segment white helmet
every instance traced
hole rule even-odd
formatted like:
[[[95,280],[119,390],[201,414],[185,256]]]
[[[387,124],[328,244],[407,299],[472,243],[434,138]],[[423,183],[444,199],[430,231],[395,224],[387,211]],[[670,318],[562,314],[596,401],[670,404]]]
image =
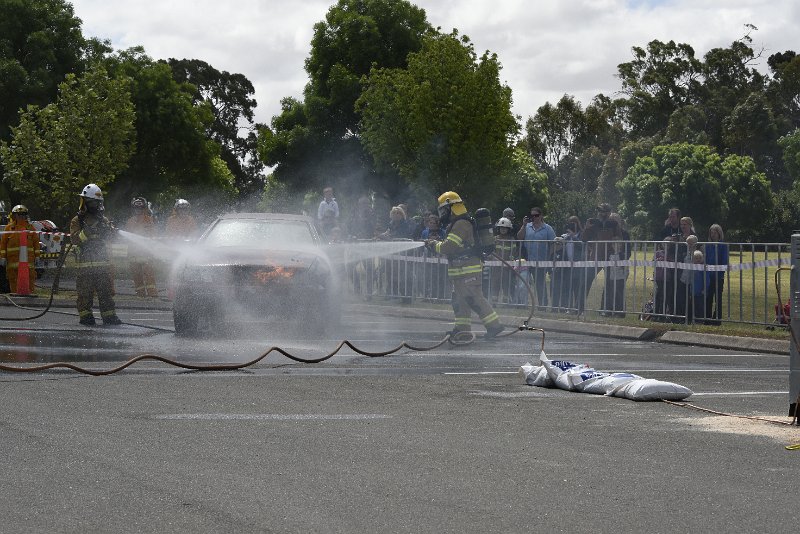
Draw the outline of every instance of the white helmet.
[[[499,219],[495,225],[495,227],[501,227],[511,229],[513,228],[513,224],[512,224],[511,220],[505,217],[503,217]]]
[[[95,184],[87,184],[83,189],[79,196],[89,199],[104,201],[102,190]]]
[[[175,210],[176,209],[186,209],[190,208],[190,202],[184,199],[177,199],[174,205]]]

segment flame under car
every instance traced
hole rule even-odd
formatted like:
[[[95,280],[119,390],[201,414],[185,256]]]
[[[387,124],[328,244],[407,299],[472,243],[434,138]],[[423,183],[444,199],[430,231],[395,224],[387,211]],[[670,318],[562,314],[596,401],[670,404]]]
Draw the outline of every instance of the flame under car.
[[[174,292],[173,315],[176,334],[187,335],[218,329],[220,325],[237,321],[273,322],[285,319],[299,319],[316,328],[329,326],[338,315],[333,307],[337,302],[333,270],[326,253],[326,248],[311,219],[305,216],[285,214],[256,214],[239,213],[225,215],[217,219],[199,239],[180,258],[173,269],[172,284]]]

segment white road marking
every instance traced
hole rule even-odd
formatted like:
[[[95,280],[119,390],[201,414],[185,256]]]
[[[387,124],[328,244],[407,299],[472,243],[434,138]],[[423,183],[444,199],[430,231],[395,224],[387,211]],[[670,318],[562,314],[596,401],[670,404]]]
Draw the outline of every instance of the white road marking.
[[[283,421],[326,420],[363,420],[386,419],[393,417],[385,414],[247,414],[241,413],[237,414],[213,413],[207,414],[163,414],[154,416],[156,419],[165,420],[199,420],[203,421],[210,420]]]
[[[742,392],[696,392],[691,395],[694,396],[747,396],[770,395],[787,395],[790,393],[787,391],[744,391]]]

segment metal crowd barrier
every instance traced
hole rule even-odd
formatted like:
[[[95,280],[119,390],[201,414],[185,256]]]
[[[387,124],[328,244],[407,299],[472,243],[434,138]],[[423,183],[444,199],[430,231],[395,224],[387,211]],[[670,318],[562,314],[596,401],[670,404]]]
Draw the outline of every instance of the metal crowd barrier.
[[[790,265],[790,245],[786,243],[700,243],[695,247],[707,256],[712,247],[720,254],[727,247],[728,262],[722,265],[692,262],[686,244],[657,241],[601,241],[588,243],[564,241],[513,241],[507,260],[511,268],[492,257],[483,263],[483,292],[495,306],[527,308],[530,304],[527,290],[518,278],[517,273],[530,282],[536,296],[535,306],[540,311],[556,314],[615,317],[636,317],[642,320],[681,323],[719,324],[723,322],[785,327],[789,320],[778,307],[779,298],[774,283],[776,268]],[[447,260],[422,248],[407,252],[347,263],[348,285],[351,291],[367,300],[375,298],[396,299],[402,304],[416,300],[449,303],[452,289],[447,276]],[[528,260],[528,251],[547,251],[540,259]],[[787,290],[780,300],[788,301]]]

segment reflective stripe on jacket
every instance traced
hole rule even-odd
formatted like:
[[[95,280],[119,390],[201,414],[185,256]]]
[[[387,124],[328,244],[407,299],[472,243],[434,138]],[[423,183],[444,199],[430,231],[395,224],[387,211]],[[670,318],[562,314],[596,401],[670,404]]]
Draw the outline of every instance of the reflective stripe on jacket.
[[[17,267],[19,260],[21,230],[28,230],[27,235],[27,256],[29,265],[32,265],[37,257],[41,254],[41,248],[39,244],[39,233],[29,222],[25,222],[23,226],[16,226],[16,222],[11,222],[5,226],[4,232],[0,238],[0,258],[6,259],[7,263],[7,267]]]
[[[447,269],[449,277],[457,277],[478,274],[482,272],[481,260],[473,251],[474,238],[472,222],[466,216],[455,220],[448,229],[445,239],[436,243],[435,248],[436,252],[447,256],[449,264]]]

